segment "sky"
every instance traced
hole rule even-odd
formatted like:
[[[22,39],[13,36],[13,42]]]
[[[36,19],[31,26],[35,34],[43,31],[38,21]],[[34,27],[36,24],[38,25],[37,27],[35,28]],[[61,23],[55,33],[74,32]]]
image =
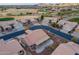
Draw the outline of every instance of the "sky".
[[[79,1],[79,0],[0,0],[0,5],[34,5],[40,3],[78,3]]]
[[[0,5],[34,5],[39,3],[0,3]]]

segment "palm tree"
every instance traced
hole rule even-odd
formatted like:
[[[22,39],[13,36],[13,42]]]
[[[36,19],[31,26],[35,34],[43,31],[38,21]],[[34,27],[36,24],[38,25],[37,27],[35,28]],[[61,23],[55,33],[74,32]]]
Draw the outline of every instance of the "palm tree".
[[[44,19],[44,15],[41,15],[40,20],[41,21],[45,20]]]
[[[49,25],[52,25],[52,20],[49,20],[48,24],[49,22]]]
[[[51,25],[54,27],[59,28],[59,25],[55,22]]]

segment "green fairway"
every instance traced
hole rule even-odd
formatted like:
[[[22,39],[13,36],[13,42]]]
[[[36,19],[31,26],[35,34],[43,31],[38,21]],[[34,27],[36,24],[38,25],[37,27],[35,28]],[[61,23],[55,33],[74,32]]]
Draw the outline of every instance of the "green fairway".
[[[14,18],[0,18],[0,21],[5,21],[16,20]]]
[[[77,22],[79,25],[79,18],[73,18],[68,21],[74,22]]]
[[[62,11],[58,12],[58,15],[63,16],[64,15],[75,14],[79,14],[79,10],[74,11],[70,11],[66,10],[68,11]]]

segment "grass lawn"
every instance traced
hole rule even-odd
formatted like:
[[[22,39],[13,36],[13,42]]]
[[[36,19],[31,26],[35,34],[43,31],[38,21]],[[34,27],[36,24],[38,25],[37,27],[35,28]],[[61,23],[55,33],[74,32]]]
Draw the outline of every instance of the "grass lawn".
[[[58,12],[58,15],[62,15],[60,16],[64,15],[75,14],[79,14],[79,10],[75,10],[77,11],[62,11]]]
[[[16,20],[14,18],[0,18],[0,21],[5,21]]]
[[[79,25],[79,18],[73,18],[68,21],[74,22],[77,22]]]

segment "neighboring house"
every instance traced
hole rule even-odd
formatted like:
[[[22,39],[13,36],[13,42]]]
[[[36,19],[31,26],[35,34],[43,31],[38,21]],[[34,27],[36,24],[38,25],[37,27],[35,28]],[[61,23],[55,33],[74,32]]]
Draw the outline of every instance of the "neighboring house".
[[[26,27],[26,25],[32,25],[30,26],[35,25],[40,25],[36,19],[34,18],[32,19],[29,18],[25,19],[17,20],[20,21],[23,25],[24,23]],[[27,22],[30,21],[30,23]]]
[[[63,32],[68,33],[68,32],[73,30],[73,28],[74,30],[77,25],[77,23],[76,22],[72,22],[64,20],[60,20],[58,23],[59,25],[63,25],[62,29],[60,30]]]
[[[5,29],[6,28],[12,24],[13,24],[15,30],[16,29],[18,31],[25,29],[23,28],[22,24],[21,24],[15,20],[11,20],[9,21],[0,21],[0,26],[1,26]]]
[[[71,34],[74,36],[78,38],[79,38],[79,24],[76,29],[75,27],[75,31]]]
[[[2,27],[4,31],[1,31],[1,28],[0,31],[0,39],[8,40],[9,39],[20,35],[24,33],[24,29],[23,25],[15,20],[12,20],[8,21],[0,21],[0,28]],[[17,33],[16,34],[16,32],[17,32]],[[11,37],[11,35],[12,35],[12,36]],[[7,36],[8,36],[8,37],[7,38]]]
[[[54,7],[50,10],[54,12],[56,12],[60,10],[55,7]]]
[[[31,47],[31,50],[36,51],[36,53],[41,53],[45,48],[48,47],[48,46],[53,44],[53,41],[50,38],[43,30],[39,29],[38,30],[35,30],[27,34],[27,35],[25,39],[23,39],[28,46]],[[48,42],[47,44],[46,42]],[[38,49],[38,48],[40,48]],[[39,50],[39,49],[41,49]],[[45,43],[45,44],[44,43]]]
[[[48,19],[45,18],[42,22],[42,25],[44,25],[48,26],[49,24],[49,20],[52,20],[50,19],[46,18]]]
[[[10,41],[7,41],[7,42],[1,39],[0,42],[0,55],[16,55],[21,54],[25,54],[25,51],[22,47],[17,40],[14,39]]]
[[[51,19],[52,24],[53,22],[57,22],[59,19],[59,17],[45,17],[43,21],[42,20],[42,25],[47,25],[47,27],[50,23],[49,22]]]
[[[39,23],[40,22],[35,19],[32,19],[31,21],[33,25],[42,25]]]
[[[69,42],[67,43],[63,43],[58,46],[55,50],[56,51],[53,51],[52,55],[75,55],[79,54],[79,45],[73,42]]]
[[[59,17],[53,17],[52,22],[52,23],[55,22],[56,23],[59,19]]]

